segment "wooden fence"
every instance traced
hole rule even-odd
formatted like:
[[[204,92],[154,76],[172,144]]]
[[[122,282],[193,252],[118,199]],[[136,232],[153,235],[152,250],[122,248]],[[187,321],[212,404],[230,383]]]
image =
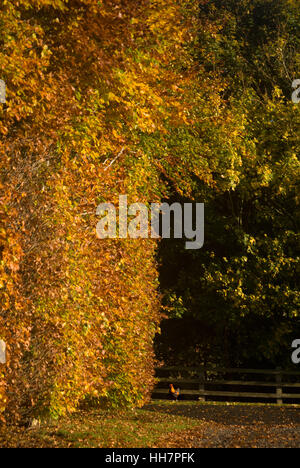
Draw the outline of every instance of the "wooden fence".
[[[170,383],[181,389],[182,398],[187,399],[197,399],[201,401],[218,399],[234,401],[253,401],[266,400],[275,401],[279,404],[294,402],[300,403],[300,372],[292,371],[286,371],[279,368],[275,370],[257,369],[223,368],[204,367],[198,368],[163,367],[156,369],[156,371],[159,382],[153,393],[153,399],[165,397],[169,390],[168,387]]]

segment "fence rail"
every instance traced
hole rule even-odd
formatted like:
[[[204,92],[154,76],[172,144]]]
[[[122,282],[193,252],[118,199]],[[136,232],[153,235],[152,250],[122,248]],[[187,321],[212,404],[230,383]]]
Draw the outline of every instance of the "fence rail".
[[[181,392],[183,396],[192,397],[198,397],[199,400],[205,401],[206,397],[210,399],[218,398],[239,399],[243,398],[248,400],[259,399],[275,400],[279,404],[283,404],[284,400],[293,400],[300,404],[300,372],[285,370],[278,368],[276,370],[260,369],[225,368],[209,367],[192,367],[188,368],[174,367],[162,367],[156,369],[158,380],[158,384],[153,393],[153,398],[158,398],[160,394],[165,396],[169,392],[168,385],[170,382],[181,388]],[[255,377],[248,381],[247,377],[251,374]]]

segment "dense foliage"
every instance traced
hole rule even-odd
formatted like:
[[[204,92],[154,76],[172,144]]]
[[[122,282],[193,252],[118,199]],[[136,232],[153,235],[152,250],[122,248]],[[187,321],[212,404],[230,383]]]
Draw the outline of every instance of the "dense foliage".
[[[299,179],[299,107],[291,102],[291,84],[299,69],[299,9],[295,0],[196,1],[192,0],[2,0],[0,7],[0,76],[7,84],[7,103],[0,105],[0,336],[8,345],[8,364],[0,367],[0,411],[5,419],[50,415],[55,417],[76,409],[81,401],[93,399],[119,405],[139,406],[146,401],[152,390],[154,361],[153,340],[161,322],[160,291],[164,296],[164,309],[177,317],[196,318],[206,332],[198,348],[222,348],[218,354],[198,352],[190,359],[221,359],[223,339],[227,344],[225,359],[244,364],[249,351],[275,359],[280,347],[299,319],[299,294],[297,290],[299,201],[297,187]],[[127,194],[130,202],[152,203],[163,199],[206,202],[205,249],[188,254],[178,242],[163,243],[160,252],[161,288],[156,254],[157,242],[150,239],[112,239],[100,242],[96,235],[96,206],[101,202],[118,203],[119,194]],[[180,357],[169,338],[163,357],[171,360]],[[247,336],[256,331],[250,343]]]
[[[160,197],[159,170],[143,149],[142,135],[168,132],[170,126],[183,122],[184,102],[181,92],[169,88],[169,83],[179,83],[184,80],[174,66],[185,31],[178,8],[169,1],[147,2],[21,0],[16,2],[1,2],[1,38],[0,69],[7,86],[7,103],[0,109],[1,153],[1,304],[0,323],[1,337],[8,346],[8,363],[2,376],[3,399],[8,414],[25,417],[47,414],[54,416],[74,410],[82,399],[104,398],[115,404],[140,405],[150,394],[153,382],[153,338],[159,324],[155,243],[151,240],[109,240],[101,243],[96,236],[96,208],[100,201],[117,202],[119,193],[128,194],[129,201],[154,201]]]
[[[193,195],[197,201],[206,201],[205,246],[200,252],[186,253],[178,243],[171,248],[166,244],[161,247],[162,265],[161,283],[165,291],[165,304],[174,320],[164,324],[163,339],[158,339],[157,348],[160,356],[170,363],[178,362],[217,363],[233,366],[291,366],[291,343],[300,333],[299,312],[299,140],[300,108],[291,101],[292,83],[300,73],[299,51],[300,47],[299,7],[298,2],[262,0],[228,1],[201,2],[200,22],[214,24],[218,31],[216,35],[208,35],[200,27],[199,46],[195,48],[195,60],[199,60],[209,75],[219,73],[226,84],[223,95],[226,105],[241,123],[233,130],[239,135],[231,150],[238,161],[233,171],[234,179],[229,190],[209,187],[201,182],[196,184]],[[199,127],[198,142],[200,147],[206,145],[208,132]]]

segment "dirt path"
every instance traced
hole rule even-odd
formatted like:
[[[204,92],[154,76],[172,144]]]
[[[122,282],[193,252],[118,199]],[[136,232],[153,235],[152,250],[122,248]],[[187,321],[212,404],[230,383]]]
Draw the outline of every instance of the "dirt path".
[[[190,430],[182,432],[178,431],[162,437],[157,443],[157,447],[181,448],[199,448],[203,447],[230,448],[238,447],[267,448],[295,448],[300,448],[300,408],[265,406],[218,405],[195,405],[188,406],[177,404],[167,407],[155,405],[155,411],[163,411],[170,414],[184,415],[199,420],[199,425]]]
[[[205,423],[191,431],[187,431],[183,434],[179,433],[172,434],[172,438],[161,438],[156,447],[181,448],[300,448],[300,425],[291,427],[281,426],[261,426],[257,428],[251,427],[213,424],[209,423]]]

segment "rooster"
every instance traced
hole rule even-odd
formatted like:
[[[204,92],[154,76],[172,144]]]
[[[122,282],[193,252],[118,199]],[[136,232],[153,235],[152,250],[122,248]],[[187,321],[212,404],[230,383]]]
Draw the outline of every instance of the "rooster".
[[[170,384],[169,387],[169,394],[171,398],[175,401],[177,401],[180,395],[180,390],[178,387],[175,391],[174,385],[173,387],[173,384]]]

